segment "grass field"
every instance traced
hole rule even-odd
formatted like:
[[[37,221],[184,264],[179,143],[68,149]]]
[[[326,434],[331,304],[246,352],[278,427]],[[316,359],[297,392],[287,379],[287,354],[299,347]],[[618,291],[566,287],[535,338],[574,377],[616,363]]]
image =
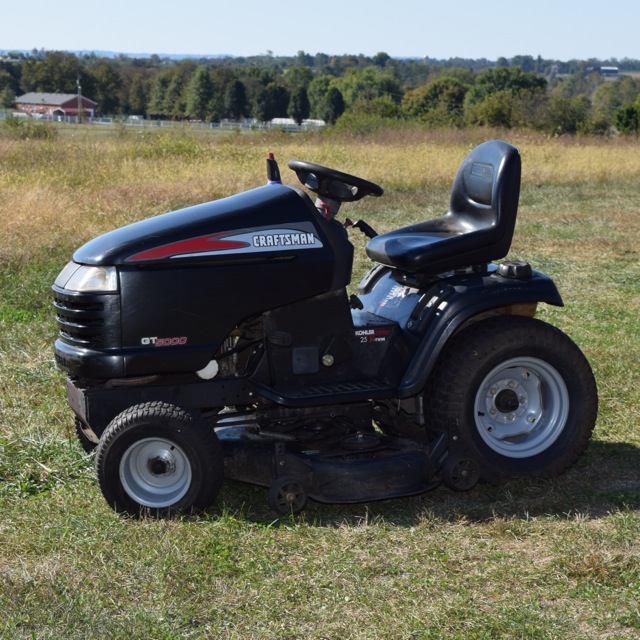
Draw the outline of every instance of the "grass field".
[[[440,134],[411,131],[377,134],[368,138],[271,134],[194,135],[183,131],[142,135],[121,130],[97,138],[80,127],[48,141],[0,139],[0,638],[139,638],[165,640],[181,638],[540,639],[640,638],[640,167],[637,140],[544,139],[525,135],[482,131]],[[93,477],[92,459],[76,444],[63,376],[55,368],[52,352],[55,331],[49,289],[75,247],[97,234],[131,221],[263,184],[266,151],[277,153],[286,183],[295,181],[285,162],[294,157],[332,166],[385,185],[386,195],[344,208],[343,215],[364,218],[380,231],[443,213],[455,171],[468,151],[479,141],[502,135],[520,148],[523,158],[523,182],[519,218],[511,257],[525,259],[557,280],[566,308],[540,308],[540,316],[561,327],[579,343],[593,366],[600,392],[600,413],[592,444],[574,468],[557,480],[479,486],[460,495],[442,488],[415,498],[346,506],[310,504],[302,516],[277,518],[268,510],[265,490],[226,481],[216,506],[204,516],[167,520],[132,520],[115,515],[104,502]],[[360,257],[355,270],[361,276],[368,264]],[[360,254],[365,240],[354,236]]]

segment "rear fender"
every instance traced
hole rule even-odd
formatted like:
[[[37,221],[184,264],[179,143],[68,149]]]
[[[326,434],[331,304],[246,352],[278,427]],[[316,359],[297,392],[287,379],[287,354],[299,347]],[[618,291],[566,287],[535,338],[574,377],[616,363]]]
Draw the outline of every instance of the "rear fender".
[[[563,306],[563,301],[553,281],[543,273],[533,271],[531,277],[523,280],[502,277],[495,272],[490,274],[470,275],[443,280],[434,288],[430,288],[420,299],[405,324],[406,332],[419,338],[413,356],[398,386],[398,398],[409,397],[421,392],[443,348],[449,339],[466,324],[493,315],[503,314],[524,315],[534,315],[537,303],[543,302],[556,306]]]

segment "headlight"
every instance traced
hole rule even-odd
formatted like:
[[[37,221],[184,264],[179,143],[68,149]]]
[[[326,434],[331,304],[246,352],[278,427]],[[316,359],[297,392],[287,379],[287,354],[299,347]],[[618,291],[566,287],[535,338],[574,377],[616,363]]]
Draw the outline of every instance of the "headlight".
[[[117,269],[111,266],[106,267],[100,266],[83,266],[70,261],[58,276],[55,281],[55,285],[61,288],[73,291],[82,292],[114,292],[118,291]]]

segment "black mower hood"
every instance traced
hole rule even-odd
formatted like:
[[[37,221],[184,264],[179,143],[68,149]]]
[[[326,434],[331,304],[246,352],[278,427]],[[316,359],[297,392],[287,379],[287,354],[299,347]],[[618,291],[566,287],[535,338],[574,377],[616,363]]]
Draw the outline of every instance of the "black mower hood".
[[[74,263],[88,265],[138,265],[167,262],[175,258],[188,259],[227,254],[231,251],[246,252],[255,249],[263,252],[272,247],[252,247],[246,236],[253,231],[270,227],[282,230],[281,238],[275,242],[292,243],[292,234],[307,232],[309,238],[316,237],[314,220],[318,214],[310,199],[303,191],[291,186],[271,184],[222,199],[185,208],[134,223],[102,235],[90,241],[76,251],[73,256]],[[293,242],[299,241],[301,237],[293,235]],[[295,225],[291,230],[287,225]]]

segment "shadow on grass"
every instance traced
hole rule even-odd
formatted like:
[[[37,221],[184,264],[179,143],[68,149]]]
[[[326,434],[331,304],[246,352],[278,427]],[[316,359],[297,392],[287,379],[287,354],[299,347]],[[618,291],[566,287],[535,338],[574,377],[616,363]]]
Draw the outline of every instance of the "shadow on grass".
[[[375,521],[401,526],[413,526],[426,520],[484,522],[497,518],[527,519],[545,517],[598,519],[616,511],[640,509],[640,448],[629,444],[593,441],[585,454],[568,472],[553,480],[516,480],[496,486],[481,483],[469,492],[454,492],[442,485],[435,490],[413,497],[354,504],[330,505],[309,501],[304,512],[297,516],[279,516],[268,508],[266,489],[231,481],[225,482],[217,507],[232,516],[259,524],[281,526],[302,522],[319,527],[354,525]]]

